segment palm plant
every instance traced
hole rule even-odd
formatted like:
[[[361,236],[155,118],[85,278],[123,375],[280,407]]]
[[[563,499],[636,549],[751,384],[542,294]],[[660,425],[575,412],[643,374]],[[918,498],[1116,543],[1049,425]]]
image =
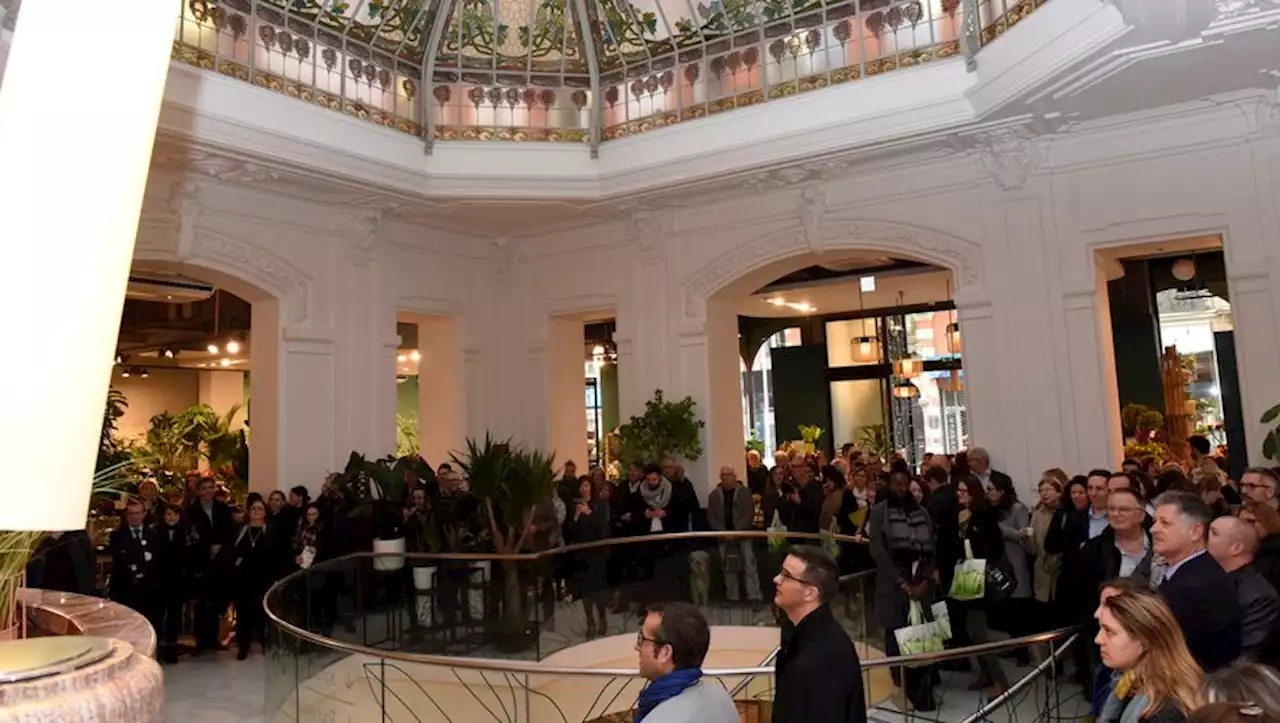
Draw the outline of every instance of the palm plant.
[[[536,506],[551,497],[554,487],[554,456],[537,451],[525,451],[511,445],[509,441],[496,441],[487,434],[482,444],[468,438],[464,456],[451,455],[470,483],[471,491],[482,504],[496,551],[504,555],[517,554],[524,546]],[[504,606],[501,628],[508,635],[519,635],[525,631],[524,595],[517,564],[502,565]]]

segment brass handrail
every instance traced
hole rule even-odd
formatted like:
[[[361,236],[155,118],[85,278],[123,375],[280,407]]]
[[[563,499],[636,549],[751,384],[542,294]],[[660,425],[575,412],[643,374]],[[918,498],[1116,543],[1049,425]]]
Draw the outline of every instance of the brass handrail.
[[[268,619],[289,634],[316,645],[338,651],[407,662],[471,670],[548,675],[579,675],[613,677],[638,675],[635,669],[605,668],[582,668],[543,665],[538,662],[449,656],[380,649],[331,639],[287,622],[270,609],[269,601],[280,594],[284,586],[313,572],[352,559],[386,557],[450,561],[471,560],[535,561],[545,557],[619,544],[694,539],[737,539],[770,538],[828,540],[840,542],[858,542],[853,537],[829,533],[812,533],[736,531],[676,533],[620,538],[563,546],[537,553],[510,555],[415,553],[353,553],[292,573],[274,584],[264,597],[263,606]],[[1046,642],[1074,632],[1070,627],[1054,631],[935,653],[874,659],[863,663],[863,669],[937,662]],[[741,668],[705,669],[704,676],[730,677],[772,674],[774,669],[772,665]],[[871,576],[877,571],[872,569],[840,577],[845,581]]]

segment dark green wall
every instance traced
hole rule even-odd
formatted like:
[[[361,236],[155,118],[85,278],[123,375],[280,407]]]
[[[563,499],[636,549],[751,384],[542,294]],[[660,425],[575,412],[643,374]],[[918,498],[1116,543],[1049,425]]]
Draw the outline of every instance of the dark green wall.
[[[1119,401],[1122,409],[1129,404],[1139,404],[1164,411],[1158,319],[1148,262],[1144,260],[1124,261],[1125,276],[1108,283],[1108,287]]]

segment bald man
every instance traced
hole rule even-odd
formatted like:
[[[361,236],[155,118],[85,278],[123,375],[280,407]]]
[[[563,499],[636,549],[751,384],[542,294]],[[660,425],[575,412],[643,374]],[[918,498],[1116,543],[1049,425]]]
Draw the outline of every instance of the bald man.
[[[709,527],[715,531],[745,531],[753,529],[754,505],[750,490],[739,481],[733,468],[729,466],[722,466],[719,473],[719,483],[708,495],[707,519]],[[754,606],[762,603],[760,583],[751,539],[721,539],[718,544],[724,575],[726,594],[730,602],[739,602],[739,575],[745,578],[748,599]]]
[[[1280,650],[1280,595],[1252,566],[1259,544],[1257,533],[1251,524],[1234,517],[1220,517],[1211,524],[1208,537],[1208,551],[1226,572],[1235,585],[1242,615],[1241,628],[1241,654],[1253,660],[1270,661]]]

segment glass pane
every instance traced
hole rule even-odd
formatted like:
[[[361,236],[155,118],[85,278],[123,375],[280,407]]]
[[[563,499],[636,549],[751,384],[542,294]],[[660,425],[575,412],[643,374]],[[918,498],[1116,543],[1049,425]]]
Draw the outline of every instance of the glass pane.
[[[906,315],[906,348],[908,354],[924,360],[932,360],[943,359],[959,355],[952,351],[946,328],[956,320],[956,311],[925,312]]]
[[[969,446],[966,394],[963,387],[965,375],[961,369],[954,372],[949,371],[927,372],[913,380],[920,392],[916,400],[922,422],[914,432],[915,447],[927,453],[953,454]]]
[[[832,322],[826,323],[826,336],[829,367],[833,368],[876,364],[882,361],[875,317]]]
[[[832,382],[830,386],[833,425],[832,438],[837,450],[846,442],[853,443],[866,451],[880,452],[874,439],[884,439],[885,410],[884,381],[877,379]]]

